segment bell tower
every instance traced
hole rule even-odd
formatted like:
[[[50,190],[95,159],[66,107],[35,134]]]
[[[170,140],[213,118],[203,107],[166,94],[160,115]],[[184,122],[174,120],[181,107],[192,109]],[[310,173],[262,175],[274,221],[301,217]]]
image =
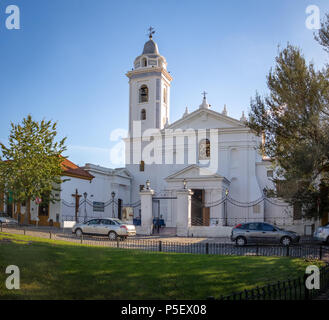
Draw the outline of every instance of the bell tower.
[[[147,129],[163,129],[169,121],[170,103],[170,87],[172,78],[167,71],[167,63],[165,58],[159,54],[158,46],[153,39],[154,30],[151,26],[149,29],[149,39],[144,45],[143,53],[137,57],[134,62],[134,68],[126,74],[129,79],[129,134],[132,135],[133,121],[140,121],[142,133]]]

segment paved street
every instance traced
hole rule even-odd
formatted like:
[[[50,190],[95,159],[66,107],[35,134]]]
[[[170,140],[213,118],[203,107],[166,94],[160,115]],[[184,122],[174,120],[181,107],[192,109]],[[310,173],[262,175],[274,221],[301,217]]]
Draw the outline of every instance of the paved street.
[[[71,229],[61,229],[53,227],[43,227],[27,226],[25,227],[3,227],[3,230],[11,230],[10,232],[21,234],[23,234],[25,229],[26,235],[48,238],[50,237],[50,233],[55,236],[60,239],[71,241],[77,238],[72,234]],[[128,238],[131,240],[138,240],[161,241],[168,242],[191,243],[225,243],[230,244],[232,243],[229,237],[211,237],[207,238],[195,237],[183,237],[163,235],[156,235],[146,236],[139,235]],[[301,243],[319,245],[319,243],[313,240],[312,237],[307,237],[303,236],[305,237],[301,237]],[[84,237],[91,239],[95,239],[95,237]],[[104,237],[102,241],[108,240]]]

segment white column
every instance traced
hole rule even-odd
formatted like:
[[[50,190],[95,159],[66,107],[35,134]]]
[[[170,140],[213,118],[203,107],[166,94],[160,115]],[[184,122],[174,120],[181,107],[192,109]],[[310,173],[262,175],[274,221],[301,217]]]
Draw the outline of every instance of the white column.
[[[177,235],[180,236],[188,236],[188,232],[190,227],[191,227],[191,197],[194,193],[189,189],[184,189],[177,191],[177,215],[176,213],[177,221]]]
[[[153,222],[152,205],[152,197],[154,193],[154,190],[148,189],[150,190],[143,190],[140,192],[141,206],[141,227],[139,233],[145,235],[151,235],[152,233]]]

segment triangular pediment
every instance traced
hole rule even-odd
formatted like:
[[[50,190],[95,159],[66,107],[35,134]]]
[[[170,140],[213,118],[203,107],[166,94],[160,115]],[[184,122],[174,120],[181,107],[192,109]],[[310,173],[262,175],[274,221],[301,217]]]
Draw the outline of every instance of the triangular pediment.
[[[242,129],[244,128],[249,129],[240,121],[217,112],[210,109],[201,108],[187,115],[168,126],[168,129],[190,129],[188,128],[195,129]]]
[[[119,175],[123,177],[125,177],[131,179],[132,177],[128,170],[124,168],[119,168],[115,169],[115,175]]]
[[[224,177],[216,173],[214,173],[209,169],[205,167],[200,167],[197,165],[191,165],[171,175],[166,178],[167,181],[178,181],[186,179],[187,180],[195,180],[214,179],[223,180],[228,183],[229,181]]]

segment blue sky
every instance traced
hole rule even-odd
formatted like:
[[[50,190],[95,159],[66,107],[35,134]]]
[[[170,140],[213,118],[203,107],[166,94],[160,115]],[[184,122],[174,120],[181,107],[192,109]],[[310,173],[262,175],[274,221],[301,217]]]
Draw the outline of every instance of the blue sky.
[[[232,0],[228,1],[188,0],[123,0],[119,1],[103,0],[0,0],[0,140],[5,142],[9,132],[11,122],[18,122],[29,113],[37,120],[44,118],[58,121],[59,137],[67,137],[69,159],[82,166],[86,162],[112,167],[109,150],[116,142],[110,142],[110,133],[117,128],[128,129],[128,80],[124,74],[132,68],[133,60],[140,54],[147,39],[147,28],[151,25],[157,30],[154,39],[158,44],[160,53],[166,57],[169,70],[174,79],[171,91],[171,122],[180,118],[187,106],[193,111],[201,102],[201,91],[208,91],[208,100],[214,110],[221,111],[226,103],[229,116],[240,118],[242,111],[248,112],[250,99],[257,92],[266,93],[266,76],[274,61],[278,45],[285,46],[288,42],[301,47],[308,61],[313,61],[319,68],[328,61],[328,56],[313,39],[313,32],[305,27],[307,5],[317,5],[320,9],[322,18],[329,9],[329,0]],[[12,3],[20,7],[21,14],[21,30],[7,30],[5,26],[5,8]]]

